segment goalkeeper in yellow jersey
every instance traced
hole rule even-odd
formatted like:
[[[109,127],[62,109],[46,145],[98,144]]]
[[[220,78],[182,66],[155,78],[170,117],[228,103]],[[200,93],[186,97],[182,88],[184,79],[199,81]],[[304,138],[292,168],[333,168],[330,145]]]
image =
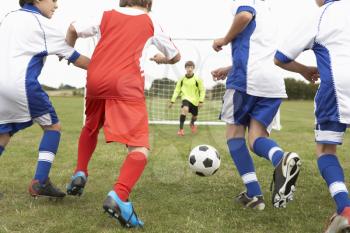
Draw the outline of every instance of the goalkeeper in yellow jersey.
[[[187,113],[191,112],[192,116],[190,126],[192,133],[194,133],[197,131],[197,127],[195,126],[195,122],[197,119],[198,114],[198,110],[203,104],[205,96],[205,89],[202,80],[194,74],[195,64],[191,61],[187,61],[185,64],[186,73],[184,77],[183,77],[177,82],[176,87],[173,94],[169,108],[173,105],[177,97],[181,96],[182,103],[181,107],[180,122],[179,130],[177,134],[180,136],[184,136],[184,130],[183,128]]]

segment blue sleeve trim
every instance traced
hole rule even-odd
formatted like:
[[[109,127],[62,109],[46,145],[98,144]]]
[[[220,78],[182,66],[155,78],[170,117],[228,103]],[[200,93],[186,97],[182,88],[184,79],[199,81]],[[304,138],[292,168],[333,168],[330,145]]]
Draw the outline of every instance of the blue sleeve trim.
[[[254,17],[256,15],[256,11],[253,7],[249,6],[241,6],[237,9],[236,14],[237,14],[244,11],[251,13]]]
[[[289,63],[293,61],[293,59],[291,59],[282,53],[283,52],[277,51],[275,55],[275,59],[276,59],[281,62],[287,64],[285,63]]]
[[[69,57],[68,61],[72,63],[75,63],[78,58],[80,57],[80,53],[77,52],[77,51],[73,51],[75,52]]]

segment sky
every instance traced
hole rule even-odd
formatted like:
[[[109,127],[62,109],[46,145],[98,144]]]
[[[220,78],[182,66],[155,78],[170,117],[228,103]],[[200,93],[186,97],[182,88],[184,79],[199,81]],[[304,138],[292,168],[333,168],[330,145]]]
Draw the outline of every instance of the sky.
[[[228,30],[233,20],[232,12],[232,0],[153,0],[153,13],[158,19],[161,25],[173,39],[179,49],[183,59],[177,64],[172,66],[168,65],[157,65],[151,62],[147,62],[145,67],[146,81],[146,89],[150,84],[149,80],[153,78],[159,78],[166,77],[176,80],[184,73],[184,63],[188,60],[193,60],[196,64],[196,72],[204,81],[206,86],[212,86],[214,83],[211,79],[210,71],[218,67],[230,65],[231,62],[229,45],[219,53],[214,52],[211,47],[213,39],[223,37]],[[118,0],[58,0],[58,8],[52,20],[53,24],[64,33],[72,21],[93,15],[97,12],[106,10],[117,7],[119,2]],[[313,11],[318,10],[314,0],[267,0],[270,4],[278,26],[278,35],[276,35],[279,44],[285,35],[289,33],[299,19]],[[72,65],[68,66],[65,62],[59,62],[57,57],[51,56],[47,60],[39,80],[43,84],[57,88],[61,84],[66,84],[77,87],[83,87],[85,83],[86,71],[78,69]],[[95,42],[91,39],[79,39],[76,45],[76,49],[84,55],[91,55]],[[4,0],[0,9],[0,20],[9,12],[19,8],[18,0]],[[316,65],[314,55],[310,52],[306,52],[296,59],[309,65]],[[297,79],[302,79],[299,75],[288,72],[283,72],[283,77],[293,77]],[[151,47],[147,53],[149,58],[158,51]]]

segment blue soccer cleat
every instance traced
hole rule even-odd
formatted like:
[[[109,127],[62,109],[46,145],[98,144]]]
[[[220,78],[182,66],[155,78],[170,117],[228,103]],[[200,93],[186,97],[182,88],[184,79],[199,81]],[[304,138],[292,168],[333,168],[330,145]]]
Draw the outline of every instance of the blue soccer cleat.
[[[87,178],[84,172],[80,171],[78,171],[73,175],[71,179],[71,183],[67,185],[67,194],[70,195],[77,196],[75,195],[81,196],[82,194],[87,181]]]
[[[130,228],[144,227],[144,223],[139,219],[138,218],[135,212],[131,202],[123,202],[118,196],[115,191],[110,191],[107,196],[106,200],[104,202],[103,207],[106,212],[112,217],[117,219],[123,227]]]

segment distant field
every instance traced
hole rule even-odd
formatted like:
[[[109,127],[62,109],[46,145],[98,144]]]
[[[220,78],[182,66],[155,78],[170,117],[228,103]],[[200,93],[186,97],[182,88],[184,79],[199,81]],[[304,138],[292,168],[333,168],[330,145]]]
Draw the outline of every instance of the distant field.
[[[270,203],[271,195],[269,190],[273,169],[269,162],[253,155],[257,170],[257,174],[262,185],[267,207],[263,212],[257,212],[243,209],[233,201],[233,197],[245,189],[226,149],[224,126],[200,126],[198,134],[194,135],[189,134],[189,127],[185,128],[187,134],[182,139],[176,136],[177,126],[152,125],[150,138],[152,150],[148,165],[143,176],[131,196],[139,217],[145,222],[145,228],[141,230],[131,230],[131,232],[147,232],[154,233],[173,232],[224,233],[228,232],[243,233],[321,233],[326,219],[333,213],[334,206],[324,183],[318,173],[314,152],[313,119],[313,102],[283,102],[281,114],[283,131],[271,134],[284,149],[299,153],[303,161],[302,170],[298,181],[295,199],[286,209],[274,209]],[[0,201],[0,233],[15,232],[34,233],[41,232],[60,233],[64,232],[81,233],[98,233],[130,232],[120,227],[114,220],[103,214],[102,203],[108,191],[110,191],[118,174],[118,170],[125,156],[126,150],[123,145],[105,144],[103,134],[100,135],[99,144],[90,165],[90,177],[84,194],[80,198],[68,197],[61,201],[55,202],[44,199],[34,200],[27,194],[27,187],[33,175],[37,158],[37,148],[42,134],[38,126],[34,126],[14,136],[5,153],[0,159],[0,190],[6,195]],[[69,180],[75,165],[77,149],[77,141],[82,125],[83,99],[71,97],[53,97],[52,99],[62,123],[63,129],[62,140],[52,171],[51,179],[63,189]],[[198,177],[188,170],[187,157],[190,149],[199,144],[209,144],[217,148],[223,157],[220,170],[213,177]],[[350,138],[347,134],[344,145],[339,150],[340,159],[344,165],[346,178],[350,176]]]

